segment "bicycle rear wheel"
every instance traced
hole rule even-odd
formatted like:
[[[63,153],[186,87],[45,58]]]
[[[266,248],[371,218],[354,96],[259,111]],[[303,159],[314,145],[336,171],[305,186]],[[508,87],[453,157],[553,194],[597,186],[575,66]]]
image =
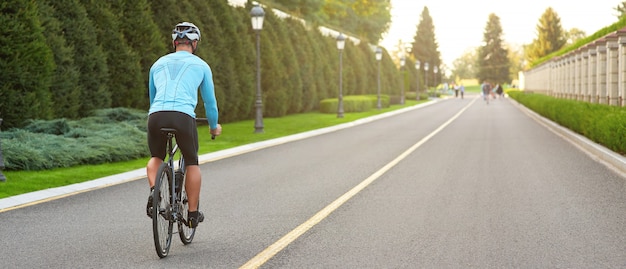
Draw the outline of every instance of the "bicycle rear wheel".
[[[153,226],[153,234],[156,251],[159,257],[163,258],[168,255],[171,243],[173,227],[172,210],[170,184],[169,184],[173,178],[170,167],[166,163],[162,163],[158,170],[153,196],[153,210],[152,214]]]
[[[180,213],[179,211],[179,216],[183,218],[185,223],[182,221],[178,221],[178,226],[179,236],[183,244],[187,245],[191,243],[195,234],[196,228],[191,228],[185,224],[188,220],[188,214],[189,206],[186,191],[182,190],[180,194],[181,198],[182,209]]]

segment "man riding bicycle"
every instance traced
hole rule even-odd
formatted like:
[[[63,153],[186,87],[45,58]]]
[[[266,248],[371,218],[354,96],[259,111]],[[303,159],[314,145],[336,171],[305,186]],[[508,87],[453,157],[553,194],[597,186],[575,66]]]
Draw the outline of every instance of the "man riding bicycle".
[[[152,65],[149,75],[149,91],[150,105],[148,121],[148,133],[147,140],[152,157],[147,164],[147,175],[151,193],[148,199],[147,212],[148,216],[152,218],[152,193],[154,188],[157,171],[166,156],[166,136],[161,133],[160,128],[173,128],[177,130],[176,141],[185,160],[186,170],[185,188],[189,201],[188,225],[194,229],[204,218],[203,212],[198,211],[201,182],[201,173],[198,164],[198,138],[195,117],[195,110],[198,100],[198,88],[204,102],[205,112],[208,120],[211,135],[220,135],[222,130],[221,126],[218,122],[218,110],[211,69],[206,62],[194,54],[201,36],[200,30],[193,23],[183,22],[176,25],[172,33],[172,42],[175,52],[161,57]]]

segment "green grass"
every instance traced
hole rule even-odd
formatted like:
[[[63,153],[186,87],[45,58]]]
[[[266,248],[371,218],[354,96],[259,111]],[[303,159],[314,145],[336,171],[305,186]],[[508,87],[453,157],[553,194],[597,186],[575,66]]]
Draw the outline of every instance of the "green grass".
[[[292,115],[279,118],[264,118],[264,133],[254,133],[254,120],[223,124],[223,134],[211,141],[207,126],[199,126],[199,153],[204,154],[252,143],[345,123],[418,104],[415,100],[406,100],[405,105],[395,105],[379,110],[375,109],[367,112],[345,113],[343,118],[337,118],[336,114],[311,113]],[[141,158],[136,160],[95,165],[90,165],[41,171],[2,171],[8,180],[0,185],[0,198],[56,187],[83,182],[133,170],[144,168],[149,158]],[[423,100],[419,103],[427,101]]]

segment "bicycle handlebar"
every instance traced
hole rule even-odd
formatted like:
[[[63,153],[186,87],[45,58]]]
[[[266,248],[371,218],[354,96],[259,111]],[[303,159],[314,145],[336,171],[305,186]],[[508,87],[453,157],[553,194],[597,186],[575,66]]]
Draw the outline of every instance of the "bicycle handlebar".
[[[208,125],[208,119],[206,118],[196,118],[196,122],[199,123],[207,123]],[[212,141],[213,139],[214,141],[216,136],[212,134],[211,137]]]

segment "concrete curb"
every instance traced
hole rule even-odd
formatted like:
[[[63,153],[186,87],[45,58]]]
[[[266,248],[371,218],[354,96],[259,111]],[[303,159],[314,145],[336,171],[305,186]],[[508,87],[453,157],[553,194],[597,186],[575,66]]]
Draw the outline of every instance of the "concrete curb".
[[[595,160],[598,161],[626,178],[626,157],[622,156],[603,146],[594,142],[589,139],[545,118],[512,99],[509,99],[523,112],[553,132],[576,146]]]

